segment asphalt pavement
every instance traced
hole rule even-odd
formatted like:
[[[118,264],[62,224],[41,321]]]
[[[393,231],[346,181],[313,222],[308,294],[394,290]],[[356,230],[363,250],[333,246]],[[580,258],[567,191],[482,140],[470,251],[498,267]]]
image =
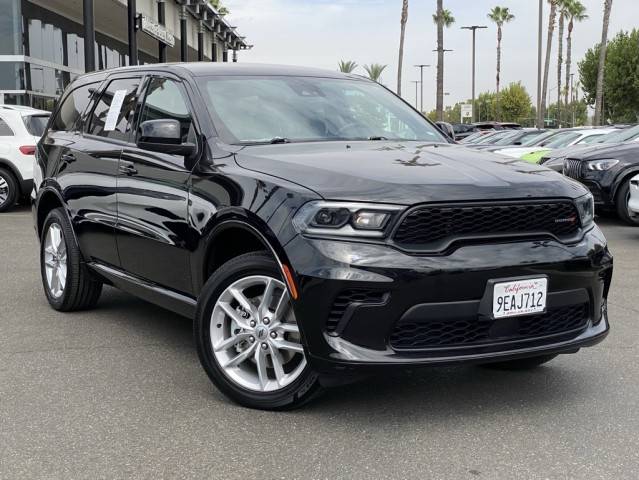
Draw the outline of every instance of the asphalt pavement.
[[[330,390],[303,409],[285,414],[247,410],[230,403],[213,387],[200,366],[193,346],[190,321],[111,288],[106,289],[95,311],[67,314],[52,311],[45,300],[40,283],[37,248],[29,210],[23,208],[0,217],[0,479],[196,478],[221,479],[631,479],[639,478],[639,228],[625,227],[614,219],[599,219],[616,259],[609,309],[612,332],[604,343],[573,355],[565,355],[539,369],[527,373],[497,372],[470,366],[422,369],[385,376]]]

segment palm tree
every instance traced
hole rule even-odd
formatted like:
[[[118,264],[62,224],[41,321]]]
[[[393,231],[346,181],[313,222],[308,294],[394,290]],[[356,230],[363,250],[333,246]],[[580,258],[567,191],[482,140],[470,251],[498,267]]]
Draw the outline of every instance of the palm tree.
[[[558,30],[558,52],[557,75],[557,116],[558,126],[561,127],[561,108],[562,86],[563,49],[563,39],[565,20],[568,14],[567,10],[569,5],[572,0],[558,0],[559,19]]]
[[[444,27],[450,27],[455,21],[455,19],[450,11],[443,9],[443,0],[437,0],[437,10],[436,14],[433,14],[433,19],[437,27],[437,52],[438,56],[437,63],[437,89],[436,106],[437,118],[439,121],[443,120],[443,105],[444,89],[443,85],[444,81],[444,58],[443,35],[443,31]]]
[[[338,68],[340,72],[345,73],[352,73],[357,67],[358,66],[356,62],[352,61],[347,61],[341,60],[338,64]]]
[[[496,6],[492,9],[488,15],[488,18],[497,24],[497,55],[496,78],[496,92],[497,114],[496,120],[500,120],[501,113],[499,101],[500,83],[501,57],[502,28],[503,24],[511,21],[515,18],[513,14],[510,13],[508,8]]]
[[[374,81],[380,83],[382,73],[387,66],[388,65],[374,64],[366,65],[363,67],[367,73],[369,78]]]
[[[603,87],[607,40],[607,36],[612,5],[612,0],[604,0],[604,12],[602,30],[602,37],[600,47],[596,91],[595,111],[594,124],[597,125],[601,125],[603,114],[603,108],[602,104],[603,100]]]
[[[554,31],[557,10],[557,6],[560,0],[548,0],[551,7],[549,16],[547,36],[547,40],[545,60],[545,66],[542,84],[542,95],[540,105],[540,113],[539,117],[543,119],[545,116],[544,112],[546,108],[546,100],[548,89],[548,77],[550,65],[550,58],[552,47],[552,39]]]
[[[408,0],[403,0],[402,10],[401,14],[400,23],[400,39],[398,61],[398,68],[397,91],[397,95],[401,96],[402,72],[403,63],[404,47],[405,33],[406,25],[408,17]]]
[[[566,59],[566,88],[570,82],[571,66],[572,44],[572,34],[574,26],[574,22],[580,22],[588,18],[586,13],[586,8],[579,0],[571,0],[568,4],[567,12],[568,24],[567,46]],[[564,104],[568,105],[568,97],[569,93],[567,88],[565,91],[565,99]]]

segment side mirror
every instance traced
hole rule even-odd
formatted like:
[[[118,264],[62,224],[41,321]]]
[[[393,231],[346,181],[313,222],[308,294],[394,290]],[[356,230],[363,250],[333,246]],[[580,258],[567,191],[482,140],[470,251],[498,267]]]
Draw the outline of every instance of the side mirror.
[[[145,121],[140,124],[137,146],[142,149],[162,153],[186,156],[191,156],[197,152],[197,145],[190,143],[182,143],[181,128],[180,122],[174,119],[159,119]]]
[[[517,141],[512,145],[518,146],[522,145],[522,142],[521,141]]]

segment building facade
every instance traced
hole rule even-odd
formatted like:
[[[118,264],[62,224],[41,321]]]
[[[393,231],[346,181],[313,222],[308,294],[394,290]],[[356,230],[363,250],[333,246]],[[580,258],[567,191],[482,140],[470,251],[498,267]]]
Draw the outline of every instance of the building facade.
[[[184,61],[237,61],[238,51],[252,48],[207,0],[0,0],[0,104],[16,104],[51,110],[56,99],[75,77],[88,71],[138,64]]]

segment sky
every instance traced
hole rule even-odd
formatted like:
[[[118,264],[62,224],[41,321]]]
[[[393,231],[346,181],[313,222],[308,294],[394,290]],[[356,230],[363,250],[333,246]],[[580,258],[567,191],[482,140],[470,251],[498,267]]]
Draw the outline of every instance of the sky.
[[[230,11],[229,20],[254,48],[239,54],[239,61],[244,62],[310,66],[335,70],[340,60],[354,60],[360,65],[356,73],[365,74],[362,65],[373,63],[388,64],[381,81],[389,88],[396,89],[401,7],[402,0],[222,0]],[[460,28],[466,25],[487,25],[488,29],[477,31],[476,93],[495,89],[496,59],[496,26],[489,21],[486,14],[496,5],[508,7],[516,19],[503,27],[501,85],[505,86],[514,81],[521,81],[536,103],[537,79],[537,38],[538,0],[444,0],[444,7],[452,12],[457,22],[444,32],[444,48],[454,50],[445,55],[444,91],[450,94],[445,97],[446,106],[471,98],[471,32]],[[435,101],[436,28],[431,16],[436,9],[436,0],[409,0],[409,14],[406,33],[402,90],[402,96],[413,104],[415,100],[415,85],[411,80],[419,80],[419,70],[412,65],[420,63],[433,65],[424,71],[424,111],[434,109]],[[588,19],[575,25],[573,33],[573,73],[577,68],[576,64],[588,49],[600,40],[604,0],[580,0],[587,7]],[[613,0],[609,39],[619,31],[639,27],[639,0]],[[556,98],[557,68],[557,29],[555,29],[549,77],[550,99]],[[545,49],[549,6],[545,3],[543,44]]]

